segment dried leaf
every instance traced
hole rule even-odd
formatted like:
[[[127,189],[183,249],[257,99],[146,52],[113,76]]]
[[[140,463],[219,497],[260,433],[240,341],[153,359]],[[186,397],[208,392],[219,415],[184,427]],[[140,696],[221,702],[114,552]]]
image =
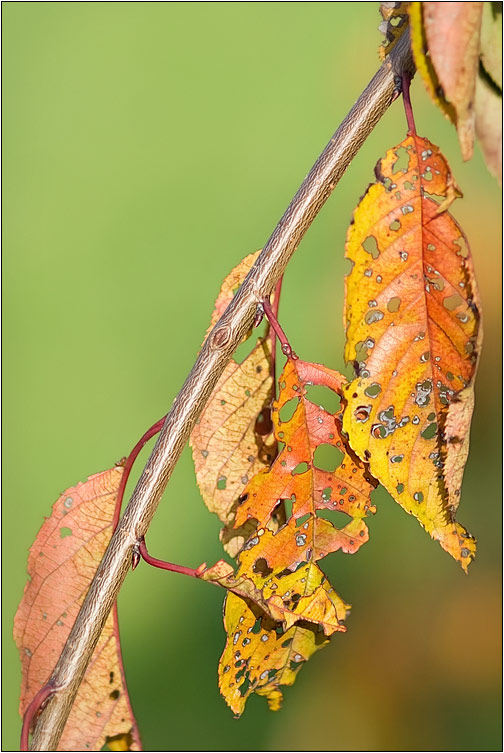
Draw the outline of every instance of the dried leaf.
[[[382,43],[379,47],[379,55],[382,60],[388,55],[408,25],[408,14],[409,2],[382,2],[380,5],[380,12],[383,20],[379,27],[380,32],[384,34],[384,39]]]
[[[411,2],[409,6],[409,17],[411,44],[411,48],[416,67],[432,100],[452,123],[456,125],[456,113],[454,107],[446,99],[435,69],[428,51],[428,45],[423,21],[422,2]]]
[[[502,94],[502,2],[484,2],[483,6],[480,39],[480,55],[481,63],[485,71]]]
[[[502,185],[502,3],[484,3],[481,33],[481,63],[476,86],[475,108],[476,112],[476,133],[480,142],[487,165],[491,173],[495,175]]]
[[[226,599],[224,615],[224,626],[229,638],[219,664],[219,685],[221,692],[237,717],[242,714],[249,695],[254,692],[259,695],[266,697],[270,710],[275,711],[281,707],[282,693],[279,689],[280,685],[289,686],[293,684],[300,668],[319,649],[328,644],[327,636],[308,623],[298,623],[285,632],[280,626],[253,606],[249,606],[231,592]]]
[[[29,580],[15,618],[14,635],[21,656],[22,668],[22,684],[20,710],[22,715],[37,691],[48,681],[112,534],[112,523],[118,489],[123,472],[120,466],[92,476],[64,492],[53,506],[51,516],[45,520],[30,551],[28,566]],[[111,748],[118,750],[142,750],[126,687],[120,649],[116,614],[115,609],[108,618],[76,698],[59,744],[58,751],[100,750],[108,739],[115,744],[130,746]]]
[[[430,93],[435,93],[434,98],[439,104],[442,99],[452,105],[453,111],[442,107],[456,125],[463,157],[466,161],[472,157],[475,128],[475,96],[479,59],[481,18],[484,2],[424,2],[415,4],[412,14],[415,41],[413,49],[416,64],[424,79]],[[418,44],[420,36],[423,42]]]
[[[194,429],[190,440],[198,485],[206,505],[225,525],[221,537],[226,551],[234,556],[241,547],[251,531],[250,526],[239,532],[232,527],[237,500],[243,488],[251,477],[270,463],[276,454],[276,442],[271,434],[270,405],[273,395],[273,380],[271,374],[271,343],[266,337],[260,340],[246,359],[240,364],[233,360],[228,363]],[[246,257],[225,279],[216,302],[210,329],[215,325],[258,256],[259,251]]]
[[[458,501],[460,497],[463,474],[469,451],[470,427],[474,406],[474,387],[472,382],[471,385],[457,394],[448,407],[448,411],[444,427],[444,442],[446,446],[446,455],[444,467],[445,480],[448,496],[454,508],[458,507]]]
[[[489,82],[483,75],[479,75],[476,87],[476,131],[487,166],[491,173],[497,177],[498,181],[502,186],[502,94],[498,94]]]
[[[475,540],[453,519],[457,501],[446,477],[446,441],[443,432],[450,404],[473,380],[481,336],[478,296],[468,247],[458,223],[444,210],[457,191],[447,163],[438,148],[425,139],[412,134],[380,160],[375,171],[379,182],[370,187],[357,208],[347,236],[346,255],[354,264],[346,280],[345,318],[347,325],[346,360],[356,366],[357,378],[343,388],[347,403],[342,424],[357,455],[368,462],[371,472],[409,513],[414,515],[428,531],[466,569],[475,552]]]

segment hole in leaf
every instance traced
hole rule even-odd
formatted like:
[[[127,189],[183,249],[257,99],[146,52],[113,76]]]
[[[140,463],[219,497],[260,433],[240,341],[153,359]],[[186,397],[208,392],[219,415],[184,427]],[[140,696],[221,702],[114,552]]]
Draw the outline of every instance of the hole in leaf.
[[[310,468],[306,462],[300,462],[292,471],[292,475],[296,475],[304,473]]]
[[[410,156],[408,150],[404,147],[400,146],[395,152],[397,159],[392,168],[392,173],[394,174],[400,171],[407,172],[409,165]]]
[[[344,260],[344,276],[348,276],[351,272],[354,266],[355,262],[349,258],[345,257]]]
[[[459,250],[455,253],[459,256],[463,258],[467,258],[469,254],[469,250],[465,240],[463,237],[461,237],[454,241],[453,240],[454,245],[458,246]]]
[[[380,251],[378,247],[377,242],[375,237],[371,235],[366,238],[362,244],[363,249],[372,256],[373,259],[377,259],[380,253]]]
[[[430,423],[422,433],[421,436],[425,439],[429,440],[435,437],[437,432],[437,424],[435,423]]]
[[[306,389],[306,395],[308,400],[314,404],[322,406],[331,415],[336,413],[340,408],[340,396],[327,386],[313,385],[309,385]]]
[[[217,489],[220,490],[225,490],[226,488],[227,482],[227,478],[224,476],[220,476],[217,481]]]
[[[317,517],[322,518],[330,522],[338,529],[340,529],[347,525],[350,521],[350,517],[346,514],[340,510],[318,510],[316,513]]]
[[[286,519],[289,520],[292,514],[293,500],[291,499],[286,499],[288,500],[284,500],[285,509]]]
[[[390,230],[396,231],[400,229],[401,225],[400,221],[397,219],[393,221],[392,221],[389,226]]]
[[[365,395],[369,397],[375,398],[381,391],[381,385],[377,383],[373,383],[367,387],[364,392]]]
[[[401,303],[401,299],[398,297],[393,297],[388,301],[387,306],[388,311],[392,313],[396,313],[399,309]]]
[[[314,464],[318,469],[332,472],[340,465],[344,456],[342,452],[335,446],[328,444],[321,444],[316,449],[314,453]]]
[[[309,520],[311,516],[310,513],[307,513],[301,517],[296,519],[295,524],[296,522],[296,527],[298,527],[302,526],[305,522]]]
[[[60,536],[62,539],[68,536],[72,535],[72,531],[70,528],[66,527],[62,527],[61,529],[60,527]]]
[[[258,617],[252,628],[251,632],[254,634],[258,634],[261,630],[262,621],[262,617]]]
[[[279,417],[281,422],[287,422],[291,420],[299,403],[299,398],[292,398],[283,405],[279,412]]]
[[[449,311],[453,310],[465,302],[463,299],[458,293],[456,293],[443,299],[443,306]]]
[[[446,197],[442,195],[430,193],[423,189],[423,196],[431,200],[435,203],[439,205],[442,201],[444,201]]]
[[[273,572],[273,569],[268,566],[267,560],[263,557],[256,560],[253,566],[254,573],[259,574],[265,578]]]

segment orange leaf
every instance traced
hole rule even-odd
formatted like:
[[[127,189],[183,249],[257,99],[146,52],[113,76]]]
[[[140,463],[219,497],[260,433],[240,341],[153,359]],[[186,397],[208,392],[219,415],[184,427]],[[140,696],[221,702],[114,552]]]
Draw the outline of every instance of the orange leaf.
[[[221,691],[235,713],[240,714],[249,695],[254,692],[266,696],[272,709],[279,708],[282,696],[279,686],[292,684],[300,667],[325,641],[315,627],[326,635],[345,630],[343,623],[349,608],[334,591],[315,561],[334,551],[355,552],[369,537],[363,517],[376,509],[370,503],[369,494],[376,484],[358,458],[348,449],[341,431],[341,409],[333,414],[311,401],[308,390],[324,387],[339,396],[343,377],[328,368],[289,357],[280,380],[280,393],[271,410],[276,437],[284,446],[269,470],[259,472],[245,488],[236,515],[236,527],[257,520],[257,527],[238,555],[239,567],[236,576],[230,576],[229,586],[234,593],[226,598],[225,623],[228,639],[219,667]],[[325,446],[342,456],[338,468],[324,470],[317,451]],[[292,506],[292,511],[285,524],[278,529],[272,521],[276,509],[286,499]],[[351,520],[340,529],[316,513],[344,512]],[[234,588],[232,583],[252,583],[261,596],[262,603],[254,596]],[[236,595],[248,597],[246,601],[237,600]]]
[[[226,526],[221,534],[225,549],[233,556],[241,547],[250,532],[250,526],[243,531],[237,531],[230,528],[234,520],[234,511],[238,497],[248,480],[272,461],[276,451],[276,442],[272,436],[269,409],[273,394],[273,380],[271,374],[271,344],[267,337],[261,339],[241,364],[233,360],[227,365],[193,431],[190,440],[198,485],[206,505]],[[210,328],[214,326],[253,264],[259,251],[246,257],[225,279],[216,302]]]
[[[334,415],[309,399],[307,389],[314,385],[327,387],[338,395],[345,378],[324,366],[289,358],[280,380],[280,393],[271,410],[276,439],[284,445],[270,469],[258,473],[245,488],[236,515],[236,526],[242,525],[250,518],[257,519],[259,526],[267,526],[275,508],[281,500],[292,500],[292,514],[290,526],[283,529],[282,537],[293,528],[290,542],[285,541],[281,551],[283,561],[288,550],[294,563],[304,557],[316,559],[340,548],[353,553],[368,538],[367,527],[363,521],[368,511],[375,512],[368,496],[376,484],[363,464],[348,449],[341,432],[341,410]],[[317,510],[344,512],[353,520],[340,530],[324,519],[316,516]],[[335,467],[328,470],[321,467],[318,450],[323,447],[332,454],[331,461]],[[310,515],[306,535],[301,529],[295,533],[295,521],[306,515]],[[289,408],[294,413],[283,421],[280,413]],[[333,457],[341,455],[341,463]],[[252,547],[249,539],[245,549]]]
[[[21,656],[22,668],[22,684],[20,710],[22,715],[33,697],[48,680],[62,650],[96,570],[111,537],[114,511],[123,468],[116,467],[89,477],[87,481],[65,491],[53,506],[51,516],[45,520],[30,551],[28,566],[29,581],[15,617],[14,636]],[[120,650],[116,609],[108,618],[79,690],[57,750],[100,750],[109,739],[114,750],[141,750],[140,739],[128,696]]]
[[[461,230],[446,208],[458,192],[445,159],[437,147],[421,137],[410,135],[379,162],[375,171],[379,182],[370,187],[357,208],[347,236],[346,255],[354,265],[346,280],[345,318],[347,325],[346,360],[355,364],[358,377],[344,388],[347,404],[342,425],[356,454],[369,462],[371,472],[409,513],[414,514],[429,533],[466,569],[475,552],[475,540],[454,520],[458,497],[447,480],[445,425],[449,408],[458,394],[473,382],[481,336],[478,296],[469,250]],[[469,417],[464,417],[467,432]]]

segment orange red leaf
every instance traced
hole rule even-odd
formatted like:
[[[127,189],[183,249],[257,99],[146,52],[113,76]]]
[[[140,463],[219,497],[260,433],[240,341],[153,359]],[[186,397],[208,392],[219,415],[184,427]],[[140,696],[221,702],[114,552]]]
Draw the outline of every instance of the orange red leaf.
[[[20,710],[22,716],[33,697],[49,679],[111,536],[117,494],[123,471],[121,466],[90,476],[87,481],[66,490],[53,506],[51,516],[45,520],[30,551],[28,567],[29,580],[15,618],[14,635],[21,657],[22,667],[22,684]],[[117,614],[114,608],[106,623],[65,726],[58,750],[100,750],[109,739],[117,750],[141,750],[140,739],[128,696],[122,663],[117,624]]]
[[[346,279],[345,321],[347,330],[345,359],[355,365],[357,377],[343,389],[347,403],[342,425],[356,454],[368,462],[372,473],[407,511],[415,516],[428,531],[466,569],[475,552],[475,540],[455,519],[458,495],[447,477],[445,425],[450,405],[473,381],[481,336],[478,296],[469,249],[460,227],[446,209],[455,196],[459,194],[445,158],[431,141],[411,134],[400,145],[388,151],[375,170],[378,182],[370,187],[357,208],[347,236],[346,255],[354,265]]]

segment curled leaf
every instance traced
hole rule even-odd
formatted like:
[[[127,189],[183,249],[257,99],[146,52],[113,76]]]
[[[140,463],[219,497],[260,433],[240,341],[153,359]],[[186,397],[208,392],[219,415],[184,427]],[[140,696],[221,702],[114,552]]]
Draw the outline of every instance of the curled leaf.
[[[346,280],[345,320],[347,325],[346,362],[353,362],[358,376],[343,389],[347,402],[342,425],[356,454],[369,463],[370,470],[406,511],[415,516],[433,537],[466,569],[475,552],[475,540],[453,517],[458,502],[447,476],[447,446],[444,430],[450,404],[473,382],[481,338],[479,303],[470,254],[464,235],[446,208],[457,192],[449,167],[438,148],[418,135],[409,136],[376,165],[377,183],[371,185],[354,214],[347,238],[346,255],[354,264]]]
[[[276,442],[271,434],[270,405],[273,395],[273,379],[271,373],[271,344],[266,336],[259,341],[242,363],[238,363],[234,360],[228,363],[193,431],[190,440],[198,485],[205,503],[211,512],[216,513],[225,526],[221,535],[225,549],[233,556],[238,552],[250,532],[250,526],[239,532],[232,527],[237,500],[248,480],[272,461],[276,451]],[[215,305],[210,328],[214,326],[253,264],[259,252],[246,257],[225,279]]]
[[[480,59],[480,34],[483,6],[491,3],[473,2],[424,2],[412,4],[410,11],[410,20],[412,28],[412,49],[417,67],[433,99],[456,126],[463,158],[467,161],[472,156],[475,130],[475,106],[476,84]]]
[[[28,566],[29,579],[15,617],[14,635],[22,661],[22,682],[20,710],[22,716],[34,696],[49,679],[112,534],[114,511],[123,468],[117,467],[89,477],[87,481],[65,491],[53,506],[51,516],[45,520],[30,551]],[[116,609],[107,620],[77,695],[57,749],[65,751],[100,750],[106,742],[129,747],[111,747],[116,750],[141,750],[140,739],[128,696],[120,649]]]

